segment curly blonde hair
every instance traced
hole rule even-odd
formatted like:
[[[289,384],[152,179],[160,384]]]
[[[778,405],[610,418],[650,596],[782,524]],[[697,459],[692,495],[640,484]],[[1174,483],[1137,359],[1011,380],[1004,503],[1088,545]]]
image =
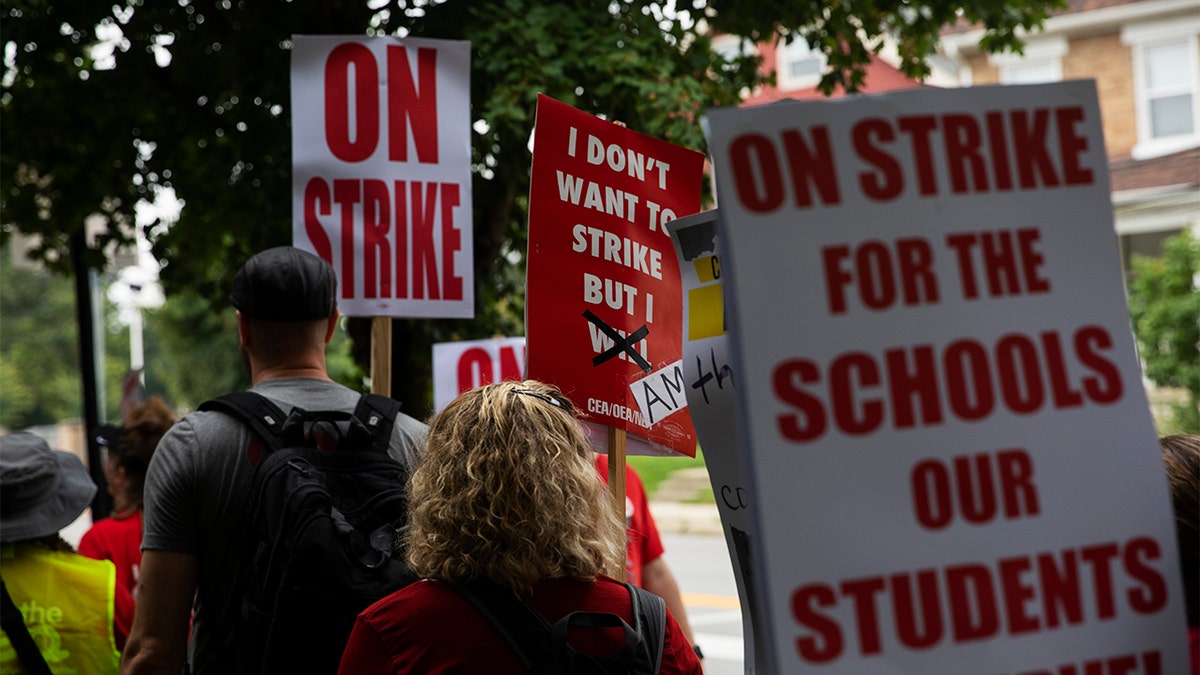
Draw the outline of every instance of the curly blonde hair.
[[[409,503],[410,527],[405,541],[407,561],[418,575],[439,576],[454,581],[487,579],[527,594],[539,579],[558,577],[592,580],[605,570],[618,569],[625,556],[623,524],[609,504],[584,432],[569,401],[558,390],[534,380],[487,385],[462,394],[431,421],[426,448],[411,479]]]

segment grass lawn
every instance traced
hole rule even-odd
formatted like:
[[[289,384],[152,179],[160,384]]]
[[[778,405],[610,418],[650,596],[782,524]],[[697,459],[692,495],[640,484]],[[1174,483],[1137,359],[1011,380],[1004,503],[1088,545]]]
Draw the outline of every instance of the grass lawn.
[[[702,453],[698,448],[696,459],[679,456],[666,457],[652,456],[627,456],[627,463],[633,466],[642,480],[648,495],[654,495],[658,485],[667,478],[670,473],[682,469],[704,466],[705,464]]]

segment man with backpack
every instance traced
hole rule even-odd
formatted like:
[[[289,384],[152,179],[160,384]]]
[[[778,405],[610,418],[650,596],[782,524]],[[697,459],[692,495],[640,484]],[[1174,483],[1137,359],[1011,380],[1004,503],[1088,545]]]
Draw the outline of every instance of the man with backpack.
[[[358,608],[344,606],[342,587],[366,583],[375,596],[401,585],[390,547],[405,517],[401,493],[428,431],[423,423],[401,413],[389,398],[364,396],[329,379],[324,351],[337,326],[336,281],[332,267],[316,256],[291,247],[277,247],[255,254],[235,276],[230,300],[237,311],[238,341],[253,382],[251,392],[224,397],[181,419],[161,441],[146,477],[143,552],[138,609],[122,663],[122,674],[164,673],[178,675],[189,660],[192,675],[250,672],[321,672],[319,664],[337,663],[345,637],[337,627],[347,621],[346,634]],[[290,669],[284,659],[307,664],[302,670]],[[356,600],[365,608],[370,596]],[[348,620],[330,615],[352,613]]]

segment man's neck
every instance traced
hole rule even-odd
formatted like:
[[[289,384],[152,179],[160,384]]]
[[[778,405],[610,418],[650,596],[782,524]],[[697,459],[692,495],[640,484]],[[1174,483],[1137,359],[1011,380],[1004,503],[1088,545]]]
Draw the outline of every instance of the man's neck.
[[[265,381],[289,378],[306,378],[332,381],[324,367],[320,366],[279,365],[254,369],[252,373],[252,382],[256,385]]]

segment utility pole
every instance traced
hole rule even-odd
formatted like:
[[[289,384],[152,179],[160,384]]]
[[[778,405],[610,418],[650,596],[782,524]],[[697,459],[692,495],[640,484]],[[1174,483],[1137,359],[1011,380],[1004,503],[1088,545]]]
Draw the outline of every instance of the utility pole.
[[[85,438],[89,471],[98,488],[92,503],[92,519],[97,520],[107,516],[112,508],[107,490],[103,464],[96,436],[100,424],[99,393],[98,387],[95,328],[93,309],[91,274],[84,261],[84,252],[87,246],[85,230],[81,228],[71,237],[71,258],[75,284],[76,312],[79,340],[81,377],[83,389],[83,409]]]

